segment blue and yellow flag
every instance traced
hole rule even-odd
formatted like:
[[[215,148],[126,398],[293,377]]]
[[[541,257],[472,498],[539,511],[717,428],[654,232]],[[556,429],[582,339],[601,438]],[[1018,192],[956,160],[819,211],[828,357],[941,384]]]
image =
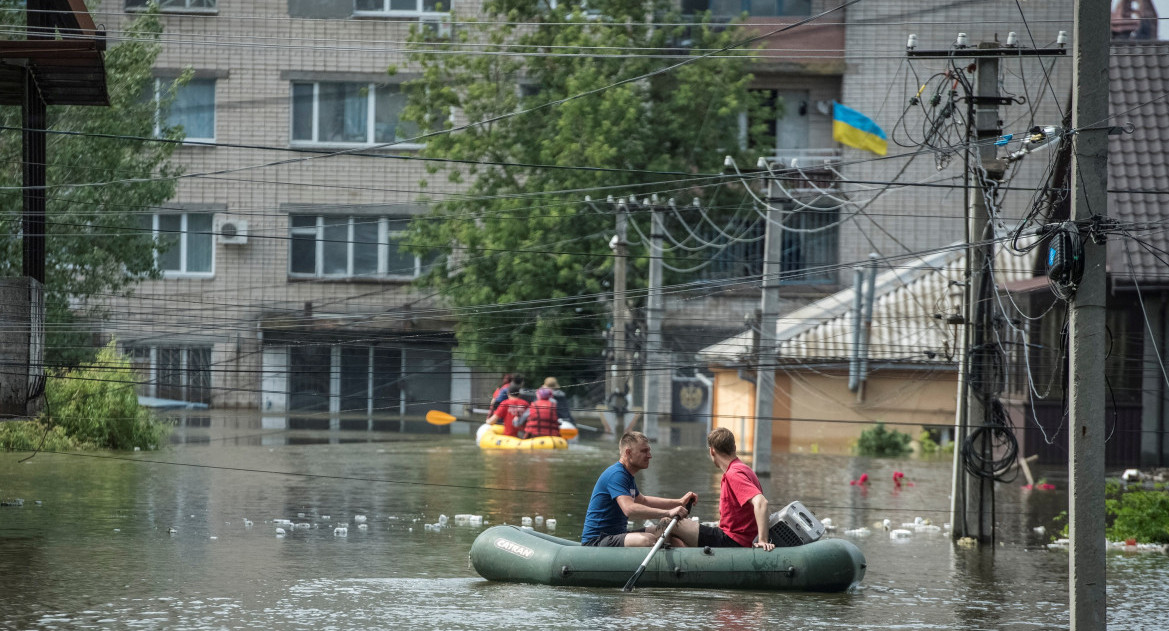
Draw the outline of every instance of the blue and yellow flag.
[[[858,111],[834,101],[833,106],[833,140],[858,149],[867,150],[883,156],[887,153],[886,134],[874,121]]]

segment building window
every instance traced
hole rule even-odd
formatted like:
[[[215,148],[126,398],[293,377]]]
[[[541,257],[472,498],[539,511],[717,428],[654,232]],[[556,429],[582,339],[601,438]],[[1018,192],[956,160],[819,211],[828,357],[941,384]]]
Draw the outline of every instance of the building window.
[[[194,276],[199,277],[209,277],[213,275],[213,249],[212,213],[182,213],[180,214],[157,214],[144,216],[145,229],[150,229],[155,239],[161,242],[164,249],[157,256],[157,266],[168,277]]]
[[[196,403],[211,404],[211,346],[140,346],[136,345],[125,348],[132,366],[141,381],[137,392],[145,396]]]
[[[217,0],[126,0],[125,6],[127,10],[133,11],[138,10],[145,10],[151,1],[157,2],[161,11],[168,12],[211,13],[217,13]]]
[[[409,219],[400,218],[348,216],[290,215],[290,230],[289,275],[293,277],[332,278],[410,279],[417,278],[428,264],[421,258],[407,251],[401,241],[405,234]]]
[[[736,18],[745,13],[752,17],[768,17],[807,16],[811,15],[811,0],[682,0],[681,4],[682,14],[687,15],[708,11],[716,18]]]
[[[161,136],[163,128],[182,127],[187,141],[215,142],[215,79],[192,79],[184,85],[177,88],[173,102],[164,108],[159,107],[155,121],[155,136]],[[155,79],[154,103],[160,103],[162,94],[170,87],[170,81],[166,79]]]
[[[380,15],[405,17],[444,13],[449,12],[452,0],[355,0],[354,9],[354,15]]]
[[[760,137],[749,138],[749,129],[758,120],[751,120],[744,111],[740,116],[741,147],[759,152],[765,156],[778,156],[784,158],[799,157],[809,149],[809,125],[808,120],[809,92],[805,90],[786,91],[772,90],[754,90],[760,99],[760,103],[768,113],[767,118],[759,122],[764,129]]]
[[[293,82],[292,87],[292,124],[291,135],[293,143],[303,143],[341,145],[366,145],[396,143],[401,148],[419,147],[418,143],[402,142],[420,136],[418,125],[399,120],[407,98],[398,85],[366,83],[318,82]]]
[[[836,282],[836,270],[839,214],[837,209],[825,209],[807,208],[784,214],[782,221],[787,229],[783,230],[781,260],[781,282],[785,284],[823,284]]]

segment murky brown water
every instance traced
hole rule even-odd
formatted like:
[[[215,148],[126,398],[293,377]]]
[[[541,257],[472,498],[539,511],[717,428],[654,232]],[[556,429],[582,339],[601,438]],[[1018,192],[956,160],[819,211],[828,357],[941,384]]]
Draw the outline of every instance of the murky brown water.
[[[0,508],[0,627],[15,629],[357,629],[401,627],[454,629],[568,628],[779,629],[1050,629],[1067,627],[1067,554],[1043,548],[1046,538],[1032,531],[1064,508],[1062,491],[1030,494],[1013,485],[1000,487],[998,501],[1000,545],[993,551],[957,549],[944,534],[890,540],[882,530],[856,541],[869,561],[867,577],[857,593],[832,595],[639,589],[634,592],[495,584],[479,579],[467,561],[470,544],[481,528],[447,527],[436,533],[422,528],[442,515],[483,514],[492,525],[537,515],[558,519],[556,535],[579,537],[587,497],[596,475],[616,458],[612,443],[587,443],[560,453],[480,452],[467,437],[261,430],[259,417],[218,415],[205,427],[181,427],[176,436],[184,442],[162,452],[129,454],[39,455],[26,464],[16,464],[25,454],[0,453],[0,499],[24,498],[24,506]],[[897,461],[787,454],[776,457],[766,493],[774,504],[797,498],[844,529],[890,518],[896,525],[919,516],[945,522],[950,482],[950,461]],[[1164,595],[1169,587],[1169,556],[1109,553],[1109,624],[1111,629],[1148,629],[1164,624]],[[660,448],[638,484],[650,494],[676,495],[693,488],[703,498],[695,513],[707,520],[717,507],[718,473],[702,450]],[[277,539],[272,520],[282,518],[311,525]],[[894,469],[904,471],[916,485],[895,493],[889,480]],[[847,484],[865,471],[876,483],[864,492]],[[1063,471],[1044,472],[1062,490]],[[367,515],[367,530],[358,530],[355,515]],[[349,525],[345,538],[333,535],[338,524]]]

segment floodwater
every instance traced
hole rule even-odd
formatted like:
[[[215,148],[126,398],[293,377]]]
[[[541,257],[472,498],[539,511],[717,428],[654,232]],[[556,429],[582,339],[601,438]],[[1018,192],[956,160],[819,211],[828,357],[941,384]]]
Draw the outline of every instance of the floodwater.
[[[1043,472],[1058,490],[1031,493],[1014,484],[998,488],[998,545],[992,550],[958,549],[945,534],[919,534],[892,541],[882,529],[855,541],[868,559],[867,577],[855,593],[825,594],[702,591],[585,589],[487,583],[468,563],[469,545],[483,528],[447,526],[434,533],[423,527],[444,515],[481,514],[489,524],[518,523],[524,515],[557,519],[556,535],[577,538],[593,480],[615,457],[614,443],[592,441],[555,453],[480,452],[466,436],[263,430],[259,417],[219,415],[179,426],[175,445],[163,451],[123,454],[41,455],[18,465],[27,454],[0,453],[0,499],[24,498],[24,506],[0,508],[0,629],[365,629],[410,627],[425,629],[648,629],[1055,629],[1068,627],[1067,552],[1048,550],[1035,525],[1053,530],[1052,518],[1066,505],[1062,471]],[[774,505],[797,498],[844,530],[889,518],[895,525],[922,517],[941,523],[947,519],[950,461],[880,460],[817,455],[777,454],[765,490]],[[1111,629],[1158,629],[1165,622],[1164,595],[1169,588],[1169,557],[1160,553],[1110,553],[1108,557],[1108,621]],[[702,449],[655,447],[651,468],[638,476],[643,492],[672,497],[692,489],[701,496],[695,514],[709,520],[716,511],[719,475]],[[309,525],[278,539],[273,518]],[[894,469],[903,471],[915,485],[895,492],[890,478]],[[864,471],[875,483],[863,491],[847,483]],[[347,537],[333,533],[338,525],[348,525]],[[364,531],[354,520],[366,515]]]

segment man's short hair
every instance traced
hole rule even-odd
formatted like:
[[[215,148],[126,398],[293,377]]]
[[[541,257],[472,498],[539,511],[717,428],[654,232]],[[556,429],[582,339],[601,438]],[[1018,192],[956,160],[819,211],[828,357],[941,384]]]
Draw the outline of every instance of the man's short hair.
[[[525,382],[525,378],[523,374],[519,373],[513,373],[511,379],[511,384],[522,387]]]
[[[734,456],[736,453],[735,435],[730,430],[724,427],[719,427],[710,432],[707,439],[708,446],[713,449],[718,453],[725,456]]]
[[[626,448],[632,449],[644,443],[648,443],[649,441],[648,437],[643,433],[636,431],[629,431],[624,433],[619,442],[619,455],[623,455]]]
[[[513,384],[508,388],[507,393],[509,397],[520,397],[522,388]]]

